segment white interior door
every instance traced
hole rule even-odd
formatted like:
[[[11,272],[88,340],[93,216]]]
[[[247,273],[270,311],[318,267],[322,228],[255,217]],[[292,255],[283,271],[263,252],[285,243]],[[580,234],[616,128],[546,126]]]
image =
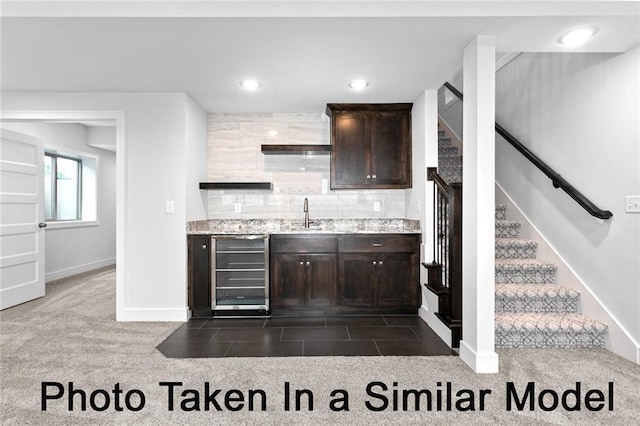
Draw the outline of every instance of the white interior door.
[[[45,292],[44,255],[44,229],[39,226],[44,223],[44,196],[43,192],[44,180],[44,153],[43,142],[37,138],[0,128],[0,310],[44,296]]]

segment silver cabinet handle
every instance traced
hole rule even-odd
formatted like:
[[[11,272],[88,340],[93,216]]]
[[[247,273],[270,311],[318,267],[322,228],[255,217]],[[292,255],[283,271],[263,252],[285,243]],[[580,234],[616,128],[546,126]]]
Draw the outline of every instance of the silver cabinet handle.
[[[373,261],[372,264],[375,265],[378,263],[375,261]]]
[[[378,264],[381,265],[383,264],[383,261],[379,261]]]
[[[373,247],[382,247],[382,243],[373,243]]]
[[[310,266],[310,261],[307,261],[306,264],[306,266]]]
[[[300,261],[299,264],[302,265],[305,263],[302,261]]]
[[[366,178],[366,179],[370,179],[371,177],[371,175],[367,175]]]
[[[207,249],[207,245],[205,244],[203,244],[202,247],[203,250],[206,250]]]
[[[376,175],[375,174],[371,176],[373,177],[371,178],[376,179]]]

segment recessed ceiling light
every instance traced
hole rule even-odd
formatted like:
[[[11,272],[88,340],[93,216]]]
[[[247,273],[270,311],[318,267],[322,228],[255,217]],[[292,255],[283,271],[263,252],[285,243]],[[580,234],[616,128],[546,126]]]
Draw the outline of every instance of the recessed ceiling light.
[[[354,80],[349,83],[349,87],[355,90],[362,90],[365,88],[369,85],[368,81],[360,79],[356,80]]]
[[[240,82],[240,84],[244,89],[254,91],[252,90],[256,90],[261,87],[261,85],[258,81],[250,79],[248,79]]]
[[[596,34],[599,28],[592,26],[584,27],[572,30],[568,32],[563,35],[558,39],[558,43],[568,47],[577,47],[583,44]]]

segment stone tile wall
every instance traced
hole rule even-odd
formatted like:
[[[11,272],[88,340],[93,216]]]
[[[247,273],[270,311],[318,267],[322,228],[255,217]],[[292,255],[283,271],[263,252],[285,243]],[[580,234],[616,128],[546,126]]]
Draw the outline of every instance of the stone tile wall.
[[[258,114],[225,114],[208,114],[208,180],[212,182],[240,182],[263,181],[274,182],[274,191],[240,190],[208,190],[208,219],[241,218],[294,219],[303,217],[303,199],[308,197],[311,218],[401,218],[405,216],[405,190],[329,190],[330,155],[263,155],[260,148],[261,144],[330,144],[330,122],[324,114],[282,114],[278,113]],[[375,212],[373,206],[376,201],[380,203],[380,211]]]

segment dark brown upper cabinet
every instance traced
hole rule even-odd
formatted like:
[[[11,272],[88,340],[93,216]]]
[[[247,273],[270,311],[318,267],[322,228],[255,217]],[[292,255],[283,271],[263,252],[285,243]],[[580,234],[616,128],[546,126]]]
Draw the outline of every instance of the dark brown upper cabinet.
[[[411,158],[411,103],[395,103],[393,104],[327,104],[327,113],[331,119],[331,189],[400,189],[412,187]]]

